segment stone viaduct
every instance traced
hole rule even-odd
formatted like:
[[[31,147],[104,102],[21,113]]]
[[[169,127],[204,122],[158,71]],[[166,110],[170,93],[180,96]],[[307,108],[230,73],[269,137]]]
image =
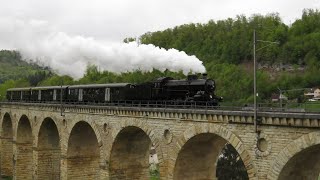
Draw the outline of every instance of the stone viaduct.
[[[1,161],[1,174],[11,176],[18,180],[39,179],[86,179],[138,179],[145,180],[149,179],[149,155],[150,147],[154,145],[159,161],[160,178],[166,180],[199,180],[216,179],[216,162],[221,150],[226,143],[230,143],[238,152],[245,166],[250,180],[255,179],[267,179],[271,180],[280,179],[317,179],[320,171],[320,114],[265,112],[259,112],[258,117],[262,120],[258,127],[260,134],[254,132],[252,111],[237,111],[153,108],[123,107],[74,106],[65,106],[62,114],[59,105],[2,103],[0,107]]]

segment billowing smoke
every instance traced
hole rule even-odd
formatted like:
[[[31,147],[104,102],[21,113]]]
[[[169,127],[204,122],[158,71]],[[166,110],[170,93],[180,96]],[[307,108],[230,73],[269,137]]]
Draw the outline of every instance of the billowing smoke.
[[[173,49],[166,50],[152,45],[139,45],[134,42],[128,44],[122,43],[112,44],[95,40],[96,39],[80,36],[72,36],[66,33],[57,31],[55,28],[49,26],[48,22],[36,20],[6,19],[0,19],[0,46],[13,49],[20,51],[24,59],[29,60],[36,60],[42,64],[50,67],[58,73],[69,75],[75,78],[82,77],[88,64],[96,65],[101,70],[107,70],[113,72],[124,72],[136,70],[149,71],[155,68],[161,70],[168,69],[172,71],[178,71],[182,70],[185,74],[191,71],[199,73],[205,72],[205,68],[200,60],[194,56],[189,56],[184,52]]]

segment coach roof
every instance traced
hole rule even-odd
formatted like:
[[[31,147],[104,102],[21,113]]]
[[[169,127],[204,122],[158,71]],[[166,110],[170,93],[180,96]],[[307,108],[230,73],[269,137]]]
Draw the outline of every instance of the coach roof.
[[[69,86],[69,89],[74,89],[89,88],[110,88],[121,87],[125,87],[130,85],[132,84],[126,83],[114,83],[110,84],[96,84],[80,85],[75,85]]]

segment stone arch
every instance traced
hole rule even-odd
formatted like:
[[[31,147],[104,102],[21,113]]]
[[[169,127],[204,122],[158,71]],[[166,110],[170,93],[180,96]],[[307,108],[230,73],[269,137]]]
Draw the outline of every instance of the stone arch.
[[[37,138],[38,163],[38,179],[59,179],[60,177],[60,157],[61,153],[60,146],[60,138],[58,129],[56,124],[53,119],[52,119],[48,117],[43,120],[40,127]]]
[[[58,132],[59,137],[59,141],[60,141],[62,132],[59,131],[61,131],[60,122],[57,118],[53,116],[53,117],[48,116],[44,116],[40,118],[41,120],[33,126],[33,133],[35,136],[34,146],[36,147],[40,146],[38,145],[39,141],[39,135],[41,128],[42,128],[45,121],[51,121],[51,125],[56,127]],[[52,124],[53,123],[55,124]]]
[[[101,138],[99,141],[99,136],[95,133],[95,129],[88,122],[84,121],[77,121],[72,128],[69,136],[67,154],[67,179],[100,179],[100,168],[99,164],[100,158],[100,146]]]
[[[78,119],[79,120],[74,120],[70,121],[66,120],[67,126],[67,137],[70,138],[71,133],[77,123],[78,124],[80,122],[84,122],[88,124],[93,131],[97,139],[99,146],[100,148],[103,144],[102,137],[101,133],[97,124],[96,124],[92,121],[90,121]]]
[[[17,160],[14,163],[16,171],[16,179],[23,179],[30,180],[32,179],[33,161],[32,142],[33,144],[32,128],[31,123],[26,115],[22,115],[18,122],[17,129],[16,140],[16,144],[17,154],[15,158],[13,158]]]
[[[154,131],[144,121],[131,119],[132,120],[126,120],[114,127],[111,133],[111,145],[108,150],[109,154],[108,158],[109,164],[109,169],[110,179],[150,179],[149,168],[149,161],[150,149],[152,144],[158,156],[159,162],[160,167],[161,165],[162,155],[161,150],[159,145],[159,141],[156,136]],[[161,166],[160,169],[161,172]]]
[[[268,175],[268,179],[273,180],[280,179],[278,180],[289,179],[297,180],[300,179],[318,179],[320,171],[320,155],[319,157],[320,149],[320,132],[311,132],[313,133],[306,134],[295,140],[288,145],[279,153],[274,162],[271,166]]]
[[[1,129],[1,176],[7,176],[12,177],[13,175],[13,124],[12,119],[9,113],[5,113],[3,117]]]
[[[203,124],[199,125],[195,125],[187,129],[176,141],[173,152],[173,158],[171,160],[172,169],[169,169],[170,173],[173,177],[173,179],[216,179],[216,166],[213,164],[216,164],[219,155],[222,149],[226,143],[230,143],[236,150],[239,154],[244,164],[248,174],[249,179],[256,179],[255,168],[254,168],[252,159],[239,137],[238,137],[230,131],[223,127],[219,125],[211,124]],[[190,163],[190,161],[195,162],[195,163]],[[198,160],[199,164],[196,163]]]

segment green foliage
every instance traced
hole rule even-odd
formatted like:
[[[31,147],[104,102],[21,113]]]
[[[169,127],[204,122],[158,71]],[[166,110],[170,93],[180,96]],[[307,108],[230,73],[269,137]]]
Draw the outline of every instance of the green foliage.
[[[131,37],[127,38],[126,38],[122,41],[125,43],[133,42],[137,40],[136,39]]]
[[[14,178],[10,176],[2,176],[1,179],[4,180],[12,180]]]
[[[245,70],[240,67],[233,64],[216,64],[210,63],[207,67],[208,75],[211,79],[212,78],[216,80],[217,87],[217,91],[216,91],[218,95],[224,97],[224,101],[228,102],[234,100],[232,99],[237,99],[239,100],[250,95],[251,93],[251,89],[246,88],[248,87],[252,87],[253,82],[251,76],[247,74]],[[229,95],[232,94],[232,96]]]
[[[302,105],[302,107],[308,111],[316,112],[320,112],[320,103],[318,102],[308,102]]]
[[[28,76],[28,80],[29,80],[31,86],[37,86],[39,83],[52,75],[51,72],[43,71],[39,71],[35,72],[35,73]]]
[[[150,33],[151,32],[145,34],[140,37],[141,42],[147,44],[151,44],[168,49],[173,48],[183,51],[190,55],[195,55],[206,63],[214,61],[214,62],[233,63],[237,64],[252,59],[252,47],[253,29],[255,29],[259,32],[258,37],[262,39],[272,41],[277,40],[282,42],[286,40],[287,30],[287,26],[283,23],[281,21],[278,14],[270,14],[266,16],[256,15],[250,18],[243,16],[238,16],[234,19],[220,20],[216,22],[212,20],[205,24],[187,24],[175,27],[172,29]],[[259,58],[263,61],[273,61],[278,55],[280,51],[279,48],[271,48]],[[273,28],[274,32],[269,31]]]
[[[97,67],[98,66],[90,65],[87,69],[85,74],[82,78],[75,82],[76,84],[105,83],[119,83],[123,82],[134,83],[139,83],[151,81],[155,80],[157,78],[162,77],[166,77],[168,76],[179,79],[185,78],[185,75],[181,72],[183,71],[177,72],[172,72],[168,70],[167,70],[163,72],[156,69],[151,70],[153,71],[147,72],[142,72],[141,70],[137,70],[130,72],[121,73],[119,74],[106,71],[99,71]]]
[[[22,78],[27,78],[28,76],[32,76],[38,73],[38,71],[48,71],[48,69],[47,68],[43,68],[38,65],[32,63],[28,63],[22,60],[20,53],[16,51],[2,50],[0,52],[0,84],[6,81],[7,80],[9,80],[13,79],[14,80]]]
[[[242,160],[237,152],[231,144],[226,144],[224,148],[222,150],[217,163],[217,167],[216,174],[218,179],[221,180],[249,180],[248,175],[246,169]]]
[[[320,34],[320,10],[315,10],[309,9],[304,11],[301,19],[296,20],[289,29],[288,34],[288,39],[284,45],[283,56],[286,57],[288,62],[299,64],[308,64],[310,60],[315,59],[319,62],[320,56],[320,40],[319,42]]]
[[[2,84],[0,84],[0,101],[4,100],[6,95],[6,90],[10,88],[21,87],[26,87],[30,86],[30,84],[28,80],[24,79],[19,79],[17,80],[9,80]]]
[[[154,169],[153,170],[150,166],[149,170],[150,176],[150,180],[159,180],[160,178],[159,165],[154,165],[157,167]]]
[[[252,103],[253,97],[253,74],[252,69],[246,69],[238,64],[246,64],[253,59],[253,30],[255,29],[257,33],[257,39],[268,41],[277,41],[281,44],[277,46],[269,46],[257,52],[257,59],[260,64],[294,64],[300,64],[294,67],[306,66],[305,73],[280,72],[274,78],[268,73],[261,70],[258,71],[257,83],[259,95],[258,101],[268,101],[273,93],[278,92],[277,88],[286,89],[320,86],[320,78],[318,78],[320,71],[320,10],[307,9],[303,11],[303,15],[290,26],[285,25],[281,20],[279,14],[269,14],[265,16],[259,15],[254,15],[248,18],[244,15],[238,16],[234,19],[230,19],[215,21],[211,20],[205,24],[186,24],[162,31],[144,33],[140,38],[141,42],[147,44],[153,44],[160,47],[168,49],[173,48],[183,51],[190,55],[195,55],[204,62],[208,73],[210,77],[216,80],[217,86],[217,94],[224,97],[225,102]],[[263,48],[266,44],[258,42],[257,49]]]
[[[36,86],[41,81],[42,81],[52,75],[48,68],[39,66],[34,63],[28,63],[22,60],[20,53],[16,51],[2,50],[0,52],[0,101],[5,99],[6,90],[9,88],[19,87]]]
[[[55,75],[53,76],[52,76],[44,80],[39,83],[39,86],[55,86],[66,85],[70,85],[74,84],[74,83],[73,79],[69,76],[61,76]]]

